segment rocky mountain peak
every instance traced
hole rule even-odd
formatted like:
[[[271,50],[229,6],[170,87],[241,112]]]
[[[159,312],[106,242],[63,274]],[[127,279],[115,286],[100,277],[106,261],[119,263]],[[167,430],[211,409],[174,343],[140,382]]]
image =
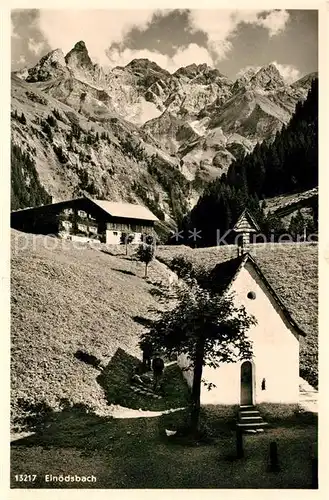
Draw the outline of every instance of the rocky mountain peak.
[[[40,63],[46,63],[44,62],[53,63],[57,63],[58,65],[65,66],[65,60],[63,51],[59,48],[58,48],[45,55],[40,61]]]
[[[251,77],[250,82],[251,84],[259,86],[267,90],[276,89],[274,88],[280,87],[285,85],[283,78],[277,68],[273,63],[268,65],[261,68]]]
[[[213,70],[215,69],[210,67],[205,63],[199,64],[193,63],[192,64],[179,68],[174,74],[174,76],[186,76],[190,78],[194,78],[196,76],[201,73],[202,74],[216,71],[219,74],[218,70]]]
[[[128,63],[125,67],[126,68],[134,72],[145,72],[152,71],[161,74],[169,76],[170,74],[168,71],[160,67],[157,63],[146,58],[137,58],[139,59],[134,59]]]
[[[180,68],[174,73],[173,77],[180,80],[181,79],[192,84],[209,85],[215,84],[220,86],[225,85],[224,86],[233,84],[229,79],[219,72],[218,69],[211,67],[205,63],[199,64],[194,63],[187,66]]]
[[[85,42],[81,40],[82,41],[77,42],[74,47],[73,50],[80,51],[87,51],[87,48]]]
[[[88,52],[86,45],[84,41],[78,41],[75,45],[68,53],[65,57],[66,64],[71,67],[82,67],[86,68],[91,69],[93,68],[93,64]]]
[[[28,75],[25,79],[29,82],[43,81],[51,79],[53,77],[57,76],[58,72],[62,73],[65,69],[66,65],[64,55],[62,49],[56,49],[46,54],[46,55],[41,58],[37,65],[32,68],[28,69]]]

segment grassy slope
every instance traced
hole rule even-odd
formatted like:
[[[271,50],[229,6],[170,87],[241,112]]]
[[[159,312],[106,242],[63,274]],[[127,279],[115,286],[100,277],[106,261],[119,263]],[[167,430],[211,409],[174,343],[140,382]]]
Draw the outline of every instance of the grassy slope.
[[[143,279],[144,265],[135,261],[128,260],[123,256],[112,256],[97,250],[88,248],[74,249],[71,242],[62,242],[53,238],[29,235],[12,231],[12,267],[11,271],[12,289],[11,331],[12,347],[12,397],[14,414],[20,412],[16,400],[23,398],[33,403],[43,401],[55,408],[61,398],[67,398],[73,403],[82,402],[102,412],[106,404],[104,393],[96,379],[100,372],[91,366],[75,358],[74,353],[79,349],[97,357],[106,365],[119,346],[131,354],[138,354],[137,340],[144,327],[132,319],[136,316],[148,317],[148,307],[158,307],[151,281],[166,279],[166,271],[163,265],[153,261],[149,267],[149,280]]]
[[[317,262],[318,248],[316,244],[259,244],[257,245],[250,245],[248,249],[260,266],[263,272],[297,322],[307,335],[301,342],[301,373],[313,386],[317,377],[317,356],[318,348],[317,333],[318,311],[317,305],[318,299],[318,273]],[[157,257],[170,266],[171,261],[174,256],[184,254],[198,267],[210,270],[217,264],[236,256],[236,247],[228,245],[218,247],[199,249],[193,249],[183,246],[159,247]]]
[[[300,193],[286,194],[266,199],[266,206],[265,213],[272,212],[272,213],[279,209],[309,198],[313,196],[318,193],[318,188],[314,188]]]

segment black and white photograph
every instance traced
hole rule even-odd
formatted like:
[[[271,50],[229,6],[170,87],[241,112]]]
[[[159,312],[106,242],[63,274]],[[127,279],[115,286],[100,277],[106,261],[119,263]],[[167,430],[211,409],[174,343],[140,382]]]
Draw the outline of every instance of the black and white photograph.
[[[10,468],[10,489],[95,489],[110,490],[245,489],[318,490],[318,341],[319,149],[318,144],[320,8],[247,8],[240,9],[208,8],[119,8],[11,8],[10,187]]]

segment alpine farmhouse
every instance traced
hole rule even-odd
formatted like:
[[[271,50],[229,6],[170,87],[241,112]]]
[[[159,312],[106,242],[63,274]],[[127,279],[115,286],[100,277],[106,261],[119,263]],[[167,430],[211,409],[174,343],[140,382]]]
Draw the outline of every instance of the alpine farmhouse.
[[[83,197],[36,207],[18,210],[11,213],[11,227],[20,231],[41,234],[50,234],[69,239],[83,241],[96,240],[108,244],[120,244],[123,235],[134,234],[134,239],[132,243],[138,244],[144,235],[154,233],[154,223],[159,220],[150,210],[143,206],[135,204],[108,201],[95,199],[88,196]]]

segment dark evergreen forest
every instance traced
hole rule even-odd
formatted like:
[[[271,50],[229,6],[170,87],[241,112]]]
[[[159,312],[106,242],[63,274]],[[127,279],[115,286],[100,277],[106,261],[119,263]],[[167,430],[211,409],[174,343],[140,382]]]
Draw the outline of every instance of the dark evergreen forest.
[[[269,213],[265,216],[266,198],[288,193],[301,192],[318,186],[318,82],[316,78],[312,84],[306,100],[297,104],[295,112],[290,122],[277,133],[274,139],[256,145],[252,153],[237,158],[230,166],[227,173],[207,185],[197,204],[183,221],[179,228],[184,234],[184,240],[180,238],[180,243],[191,244],[195,243],[192,238],[188,238],[189,230],[197,229],[202,231],[202,238],[197,241],[198,246],[216,245],[217,239],[216,230],[219,230],[221,235],[232,228],[245,207],[250,210],[257,221],[263,234],[277,238],[287,231],[279,217]],[[294,236],[303,233],[305,226],[308,233],[317,231],[317,210],[315,206],[313,210],[314,215],[313,219],[305,220],[300,212],[292,218],[288,232]],[[178,243],[172,239],[172,243]]]
[[[22,208],[37,206],[43,204],[51,203],[51,196],[46,191],[40,183],[39,177],[35,167],[35,162],[27,153],[22,151],[18,145],[12,144],[11,147],[11,209],[16,210]]]

